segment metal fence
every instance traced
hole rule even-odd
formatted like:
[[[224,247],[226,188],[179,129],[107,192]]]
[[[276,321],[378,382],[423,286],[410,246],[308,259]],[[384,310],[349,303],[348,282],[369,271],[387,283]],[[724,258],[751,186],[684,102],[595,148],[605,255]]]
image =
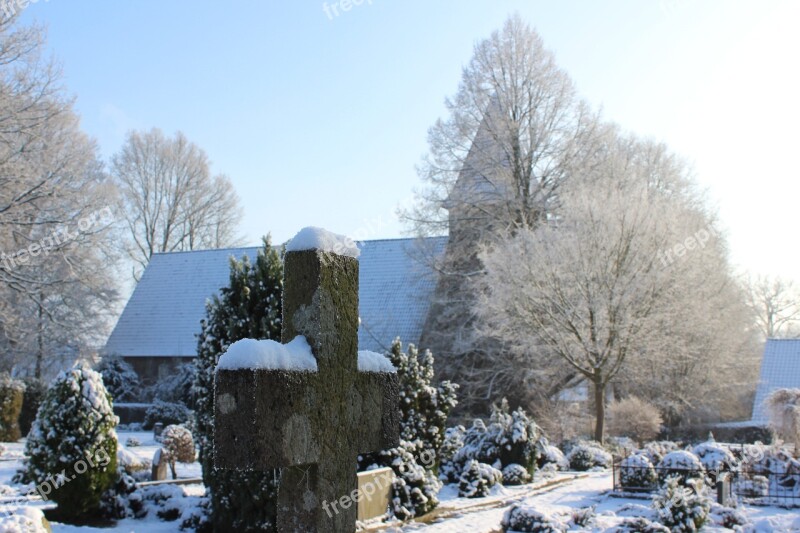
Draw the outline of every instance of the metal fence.
[[[800,507],[800,472],[788,471],[770,471],[755,467],[730,471],[731,493],[746,503],[758,505],[770,505],[788,507]],[[649,467],[623,466],[616,462],[613,466],[613,482],[614,492],[647,495],[658,491],[661,485],[668,477],[679,476],[684,480],[693,479],[703,480],[711,489],[716,487],[717,473],[703,470]]]

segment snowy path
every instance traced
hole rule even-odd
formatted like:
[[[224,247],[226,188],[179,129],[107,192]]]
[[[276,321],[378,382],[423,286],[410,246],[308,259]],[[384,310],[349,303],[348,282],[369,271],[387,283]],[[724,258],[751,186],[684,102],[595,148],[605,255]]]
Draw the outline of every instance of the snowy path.
[[[605,498],[599,493],[609,490],[611,486],[611,473],[593,473],[584,478],[567,482],[533,496],[519,499],[537,503],[537,507],[559,511],[564,511],[593,505]],[[423,531],[427,533],[451,533],[468,531],[476,533],[489,533],[501,531],[500,523],[507,506],[502,507],[472,512],[467,511],[460,515],[451,516],[445,521],[426,525],[413,523],[409,524],[402,528],[388,528],[387,532],[414,531]]]

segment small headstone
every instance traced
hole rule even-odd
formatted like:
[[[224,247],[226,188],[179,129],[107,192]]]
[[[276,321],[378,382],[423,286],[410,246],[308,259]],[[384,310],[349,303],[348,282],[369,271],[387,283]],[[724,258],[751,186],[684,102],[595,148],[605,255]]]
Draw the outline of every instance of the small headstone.
[[[299,335],[304,335],[317,363],[317,371],[285,369],[217,368],[215,382],[215,468],[265,471],[281,467],[281,481],[278,496],[278,531],[339,532],[355,531],[357,516],[357,455],[397,446],[399,423],[399,387],[396,373],[358,371],[358,261],[352,255],[314,249],[292,249],[286,248],[282,339],[286,344]]]
[[[168,461],[164,460],[161,447],[154,454],[152,462],[151,475],[151,481],[161,481],[167,479],[167,473]]]
[[[727,506],[729,505],[732,499],[732,475],[728,472],[719,474],[716,485],[717,491],[717,501],[720,505]]]
[[[153,427],[154,439],[158,440],[163,432],[164,426],[165,425],[161,422],[156,422]]]

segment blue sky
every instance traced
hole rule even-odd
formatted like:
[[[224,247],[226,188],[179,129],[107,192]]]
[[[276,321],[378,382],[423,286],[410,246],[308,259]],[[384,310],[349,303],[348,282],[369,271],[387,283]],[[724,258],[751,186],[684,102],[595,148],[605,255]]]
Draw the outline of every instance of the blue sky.
[[[138,1],[41,0],[24,9],[23,22],[38,21],[48,27],[50,49],[63,65],[67,90],[73,94],[86,131],[96,138],[105,158],[120,148],[127,130],[158,127],[169,133],[180,130],[207,151],[215,170],[232,178],[244,206],[243,234],[251,244],[270,230],[277,241],[288,239],[303,226],[316,225],[360,238],[397,237],[404,231],[394,212],[420,184],[414,169],[425,149],[427,129],[444,113],[443,99],[456,91],[462,66],[470,59],[473,44],[501,26],[505,18],[516,10],[535,27],[576,82],[580,94],[625,128],[663,140],[691,161],[728,233],[734,262],[752,270],[794,276],[800,250],[795,244],[797,202],[800,194],[796,157],[800,116],[798,69],[800,3],[787,1],[618,0],[600,1],[366,0],[345,12],[339,2],[327,1],[340,15],[328,17],[321,1]]]

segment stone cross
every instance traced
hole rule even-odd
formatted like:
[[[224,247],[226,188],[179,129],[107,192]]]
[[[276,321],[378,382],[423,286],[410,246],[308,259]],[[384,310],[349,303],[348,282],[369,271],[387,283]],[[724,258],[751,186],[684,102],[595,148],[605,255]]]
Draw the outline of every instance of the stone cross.
[[[287,343],[299,335],[305,336],[317,361],[318,372],[251,369],[217,370],[215,381],[215,468],[264,471],[282,468],[277,508],[278,531],[354,532],[357,515],[357,455],[393,447],[398,444],[399,418],[399,388],[396,374],[383,372],[360,372],[357,367],[358,289],[359,264],[355,258],[318,250],[286,252],[285,259],[282,342]]]

